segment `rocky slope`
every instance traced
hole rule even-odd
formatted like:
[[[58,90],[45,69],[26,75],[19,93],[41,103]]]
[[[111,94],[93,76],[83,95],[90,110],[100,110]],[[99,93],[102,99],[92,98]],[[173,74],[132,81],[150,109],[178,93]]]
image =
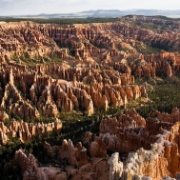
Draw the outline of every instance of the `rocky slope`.
[[[174,108],[171,114],[166,114],[157,112],[156,117],[145,119],[138,115],[135,110],[131,110],[120,116],[119,119],[114,118],[110,118],[102,120],[100,126],[100,135],[96,137],[92,137],[92,133],[88,132],[86,134],[83,141],[86,148],[79,142],[75,147],[71,140],[64,140],[61,146],[51,146],[47,143],[43,144],[47,152],[48,156],[55,157],[57,156],[62,161],[66,159],[68,166],[64,169],[60,166],[56,170],[51,167],[38,167],[37,163],[33,155],[27,155],[21,150],[17,151],[14,158],[19,162],[23,175],[23,179],[37,179],[41,177],[49,179],[56,179],[60,177],[63,179],[67,179],[71,176],[72,180],[81,179],[108,179],[112,180],[117,179],[127,180],[142,179],[154,180],[164,178],[162,179],[168,179],[167,175],[174,178],[179,177],[179,147],[180,109]],[[114,152],[118,151],[120,153],[114,153],[111,157],[107,156],[109,151]],[[130,152],[127,157],[122,155],[125,151]]]

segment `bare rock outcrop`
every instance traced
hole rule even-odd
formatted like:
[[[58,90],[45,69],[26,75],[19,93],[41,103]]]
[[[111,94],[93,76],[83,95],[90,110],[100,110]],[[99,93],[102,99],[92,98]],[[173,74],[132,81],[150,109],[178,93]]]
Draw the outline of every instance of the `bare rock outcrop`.
[[[23,180],[46,180],[44,179],[50,180],[50,179],[54,180],[58,179],[67,180],[66,174],[64,171],[63,173],[61,169],[47,167],[39,168],[37,164],[37,160],[35,158],[32,154],[27,155],[21,150],[17,151],[16,150],[15,156],[15,160],[17,160],[20,165],[22,172],[23,176]]]
[[[115,152],[117,153],[113,153],[110,158],[109,157],[108,163],[110,167],[109,178],[109,180],[119,180],[120,176],[121,177],[123,169],[123,163],[121,162],[119,162],[119,153]]]
[[[124,125],[126,123],[121,124],[119,123],[121,119],[124,115],[120,116],[119,120],[115,118],[110,118],[106,120],[102,120],[100,127],[100,136],[95,139],[92,143],[96,143],[97,139],[101,140],[101,144],[105,143],[105,147],[107,151],[114,152],[118,151],[123,153],[126,151],[128,152],[133,151],[135,152],[130,153],[124,163],[124,167],[122,172],[121,179],[125,180],[128,179],[161,179],[165,174],[171,177],[176,178],[179,171],[179,166],[178,168],[179,160],[179,130],[180,126],[179,121],[179,108],[174,108],[171,114],[168,114],[157,112],[157,117],[153,118],[148,117],[146,123],[141,126],[134,127],[130,124]],[[126,113],[132,118],[134,114],[134,122],[136,117],[134,111],[130,111]],[[142,120],[137,122],[146,122],[141,118],[140,117],[136,119],[140,119]],[[128,123],[128,115],[125,119]],[[96,157],[99,156],[97,152]],[[91,151],[91,148],[88,150]],[[123,137],[123,139],[120,138]]]
[[[79,167],[88,163],[87,149],[86,148],[82,146],[81,142],[79,142],[75,147],[71,140],[63,140],[63,142],[61,146],[56,146],[52,147],[47,143],[46,142],[44,146],[47,151],[49,156],[54,157],[56,152],[58,151],[59,156],[57,156],[61,159],[67,158],[69,163],[78,167]]]
[[[4,111],[0,111],[0,121],[2,122],[9,119],[9,118],[8,114]]]
[[[120,125],[117,132],[117,125],[111,125],[103,123],[100,127],[101,131],[101,135],[92,137],[92,133],[87,132],[83,142],[89,143],[89,148],[85,149],[80,142],[75,147],[71,140],[64,140],[61,146],[51,146],[46,142],[44,146],[49,156],[53,158],[56,156],[62,160],[67,158],[69,165],[66,169],[67,174],[62,173],[64,172],[54,174],[56,172],[52,167],[44,168],[38,168],[35,158],[31,155],[27,155],[23,154],[22,150],[18,151],[15,156],[22,168],[23,176],[26,180],[32,177],[36,179],[42,177],[49,177],[46,175],[50,175],[54,178],[59,177],[66,179],[68,174],[71,174],[73,180],[84,178],[89,179],[97,178],[102,179],[112,179],[133,180],[139,179],[143,180],[170,179],[179,177],[179,161],[180,157],[179,152],[179,146],[180,124],[178,118],[176,122],[170,123],[163,117],[160,122],[156,116],[151,128],[145,128],[149,125],[149,121],[146,125],[143,118],[138,116],[134,109],[121,116],[131,117],[135,122],[140,123],[137,127],[133,127],[129,122],[124,126]],[[169,116],[174,117],[180,113],[178,108],[174,108]],[[124,153],[126,149],[128,154],[126,158],[122,159],[122,153]],[[110,152],[116,152],[119,151],[119,153],[115,153],[109,158],[107,154]],[[151,130],[158,126],[157,133]],[[109,118],[108,122],[119,122]],[[106,125],[109,128],[101,128]],[[158,112],[160,118],[162,114]],[[148,120],[153,122],[153,118]],[[110,133],[103,134],[106,131]],[[124,139],[120,139],[122,135]],[[25,162],[25,166],[21,165]],[[122,162],[119,161],[121,158]]]
[[[37,124],[27,123],[22,121],[20,122],[13,120],[10,125],[11,126],[5,126],[3,122],[0,122],[0,131],[1,137],[0,135],[0,140],[4,145],[7,141],[7,140],[13,137],[17,137],[19,138],[21,142],[26,142],[26,141],[34,139],[40,136],[44,137],[48,136],[48,134],[53,132],[54,130],[54,133],[59,134],[61,131],[62,127],[62,123],[57,117],[53,123],[44,124],[46,123],[35,123]]]
[[[17,68],[13,68],[9,66],[4,66],[2,73],[0,73],[0,77],[4,91],[0,92],[0,106],[4,111],[2,116],[8,115],[23,118],[33,118],[40,121],[41,116],[48,117],[57,117],[61,111],[65,111],[70,112],[74,110],[81,110],[85,112],[89,115],[92,115],[96,109],[103,110],[107,111],[109,106],[118,107],[127,104],[127,103],[140,97],[147,97],[146,89],[142,86],[134,85],[130,85],[133,81],[132,76],[127,76],[126,83],[121,83],[123,82],[121,74],[117,73],[102,72],[102,78],[98,77],[101,74],[97,74],[97,72],[91,72],[93,77],[97,77],[97,80],[90,85],[86,84],[78,75],[78,73],[85,75],[86,71],[79,69],[71,69],[73,68],[65,69],[59,65],[60,70],[56,73],[63,73],[63,71],[67,71],[67,77],[63,76],[61,77],[65,79],[54,80],[51,76],[50,77],[52,70],[49,71],[45,66],[36,66],[35,72],[27,73]],[[117,84],[114,79],[115,74],[117,77]],[[46,71],[49,72],[49,75],[45,75]],[[77,81],[78,77],[83,82]],[[84,71],[84,73],[80,73],[79,70]],[[39,73],[39,67],[41,70]],[[88,75],[83,78],[85,78],[90,75]],[[54,69],[54,74],[56,71]]]

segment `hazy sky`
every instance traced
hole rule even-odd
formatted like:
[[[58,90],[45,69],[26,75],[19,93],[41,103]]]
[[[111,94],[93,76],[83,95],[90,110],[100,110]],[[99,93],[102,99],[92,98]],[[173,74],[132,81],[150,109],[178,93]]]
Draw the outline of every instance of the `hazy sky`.
[[[63,13],[78,12],[87,10],[106,9],[117,9],[121,10],[132,9],[164,9],[169,10],[176,9],[180,9],[180,0],[0,0],[0,15],[17,15],[30,14],[51,13]]]

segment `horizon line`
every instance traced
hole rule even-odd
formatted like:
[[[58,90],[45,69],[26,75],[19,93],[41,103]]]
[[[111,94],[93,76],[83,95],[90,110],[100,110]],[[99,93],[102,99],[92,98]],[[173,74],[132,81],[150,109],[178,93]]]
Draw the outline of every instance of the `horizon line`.
[[[72,14],[83,13],[93,11],[91,12],[96,11],[113,11],[111,10],[124,12],[129,11],[135,11],[142,10],[149,11],[147,10],[156,11],[167,11],[171,12],[180,11],[180,9],[151,9],[153,8],[149,9],[143,8],[145,9],[139,8],[141,9],[93,9],[81,11],[65,13],[56,12],[54,13],[49,13],[43,12],[36,14],[22,14],[14,15],[16,14],[6,15],[0,15],[0,17],[4,17],[19,16],[32,16],[47,15],[62,15],[60,14],[65,15]],[[137,15],[142,15],[140,14],[134,14]],[[178,14],[176,15],[180,15],[180,13]]]

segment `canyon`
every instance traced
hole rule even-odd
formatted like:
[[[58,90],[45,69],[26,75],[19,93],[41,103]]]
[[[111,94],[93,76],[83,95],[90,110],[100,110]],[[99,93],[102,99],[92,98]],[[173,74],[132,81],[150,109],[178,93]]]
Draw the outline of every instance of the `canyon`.
[[[8,175],[20,173],[23,180],[49,180],[68,179],[77,180],[81,179],[90,180],[120,180],[155,180],[180,178],[179,160],[180,132],[180,111],[178,102],[169,114],[166,109],[168,105],[165,101],[161,103],[165,112],[158,111],[153,103],[152,94],[158,85],[170,81],[177,84],[176,89],[179,88],[180,50],[180,21],[166,20],[156,17],[132,16],[126,16],[115,22],[80,24],[58,24],[38,23],[30,21],[0,23],[0,155],[13,154],[13,158],[9,158],[2,169]],[[139,112],[142,108],[147,108],[147,112],[144,117]],[[93,119],[88,125],[87,121],[88,117]],[[151,112],[149,106],[153,107],[155,111]],[[79,133],[78,140],[74,138]],[[68,120],[70,115],[72,120]],[[83,116],[83,120],[78,118]]]

